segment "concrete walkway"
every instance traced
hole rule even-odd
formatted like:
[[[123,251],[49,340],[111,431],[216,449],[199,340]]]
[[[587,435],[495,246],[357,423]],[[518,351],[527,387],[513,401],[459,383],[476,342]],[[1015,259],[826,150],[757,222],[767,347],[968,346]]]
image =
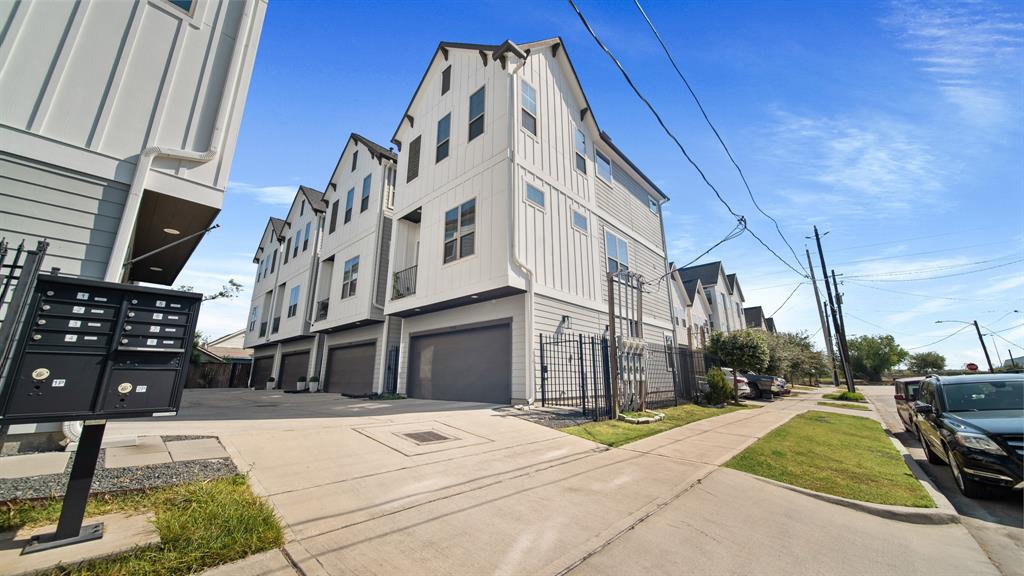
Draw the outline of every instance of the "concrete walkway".
[[[805,409],[818,409],[815,393],[691,424],[615,450],[519,419],[489,406],[409,400],[376,403],[322,394],[288,395],[251,391],[189,390],[181,415],[171,420],[113,423],[116,433],[147,433],[217,434],[241,470],[249,470],[252,485],[274,505],[287,529],[286,555],[304,574],[495,574],[622,573],[622,566],[647,567],[658,573],[875,573],[932,574],[934,565],[969,574],[996,574],[990,563],[961,526],[911,526],[836,507],[717,466],[772,429]],[[759,543],[751,528],[777,536],[769,543]],[[843,533],[855,534],[856,547],[845,547]],[[908,555],[927,559],[928,567],[906,559]]]

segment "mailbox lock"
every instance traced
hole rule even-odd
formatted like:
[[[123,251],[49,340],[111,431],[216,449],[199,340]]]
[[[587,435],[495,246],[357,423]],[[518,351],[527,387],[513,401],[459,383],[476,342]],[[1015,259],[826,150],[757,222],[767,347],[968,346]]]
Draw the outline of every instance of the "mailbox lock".
[[[40,381],[44,380],[49,377],[50,373],[49,369],[43,368],[39,368],[34,370],[31,374],[33,379]]]
[[[131,383],[125,382],[118,385],[117,390],[120,394],[127,394],[131,392],[133,387]]]

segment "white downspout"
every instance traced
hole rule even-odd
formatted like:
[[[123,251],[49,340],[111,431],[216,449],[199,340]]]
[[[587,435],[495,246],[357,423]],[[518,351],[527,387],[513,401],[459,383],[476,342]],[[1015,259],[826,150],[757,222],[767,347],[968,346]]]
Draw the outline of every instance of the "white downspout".
[[[128,257],[128,249],[135,232],[135,223],[141,203],[147,177],[153,162],[158,157],[164,157],[195,162],[202,164],[209,162],[219,155],[222,143],[229,100],[235,95],[241,64],[241,60],[250,43],[253,24],[255,20],[257,0],[246,0],[235,43],[232,60],[229,67],[208,149],[202,152],[153,146],[146,148],[140,153],[133,179],[130,187],[104,279],[113,282],[120,282],[124,275],[124,265]]]
[[[527,282],[525,319],[526,331],[525,337],[526,381],[526,395],[531,404],[536,390],[533,347],[533,321],[534,309],[533,304],[534,274],[518,255],[516,238],[517,228],[516,215],[518,206],[517,197],[518,192],[516,142],[517,128],[516,119],[517,101],[516,78],[519,71],[526,63],[526,58],[510,73],[509,106],[509,146],[510,184],[511,188],[508,195],[510,199],[510,209],[509,213],[510,223],[509,235],[510,241],[509,249],[511,262]]]

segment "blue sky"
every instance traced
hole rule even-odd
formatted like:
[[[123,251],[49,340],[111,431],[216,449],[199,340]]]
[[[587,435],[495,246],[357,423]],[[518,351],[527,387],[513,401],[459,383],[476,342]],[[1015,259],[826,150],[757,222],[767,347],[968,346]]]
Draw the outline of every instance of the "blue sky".
[[[1024,356],[1024,102],[1024,12],[1019,3],[815,2],[649,2],[643,3],[745,173],[761,206],[780,221],[784,233],[802,257],[813,224],[829,232],[824,241],[829,265],[849,279],[842,283],[849,335],[891,333],[905,348],[918,347],[942,338],[960,327],[934,320],[976,320],[998,335],[986,337],[1004,359],[1009,348]],[[559,2],[371,3],[270,1],[219,229],[206,238],[178,281],[209,291],[231,276],[250,286],[256,269],[250,261],[269,215],[283,216],[298,184],[324,187],[350,131],[387,143],[439,40],[496,43],[562,36],[603,130],[672,198],[665,211],[670,258],[687,262],[727,233],[734,222],[671,143],[582,26],[567,3]],[[779,254],[792,258],[769,221],[755,211],[740,180],[632,2],[579,1],[578,6],[728,201]],[[705,261],[720,259],[739,277],[748,302],[772,314],[795,288],[795,294],[775,316],[780,330],[816,332],[819,326],[811,287],[746,235],[717,248]],[[206,305],[199,327],[212,337],[243,327],[250,295]],[[984,361],[975,335],[966,330],[932,347],[946,355],[951,366]]]

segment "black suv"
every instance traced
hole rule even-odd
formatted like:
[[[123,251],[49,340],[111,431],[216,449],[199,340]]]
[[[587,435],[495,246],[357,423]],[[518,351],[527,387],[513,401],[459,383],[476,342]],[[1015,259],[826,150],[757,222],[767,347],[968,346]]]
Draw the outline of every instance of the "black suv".
[[[990,486],[1019,489],[1024,486],[1024,374],[979,374],[959,376],[929,376],[921,383],[914,409],[917,414],[916,427],[928,459],[933,464],[948,463],[960,491],[966,496],[974,498],[984,495]]]

